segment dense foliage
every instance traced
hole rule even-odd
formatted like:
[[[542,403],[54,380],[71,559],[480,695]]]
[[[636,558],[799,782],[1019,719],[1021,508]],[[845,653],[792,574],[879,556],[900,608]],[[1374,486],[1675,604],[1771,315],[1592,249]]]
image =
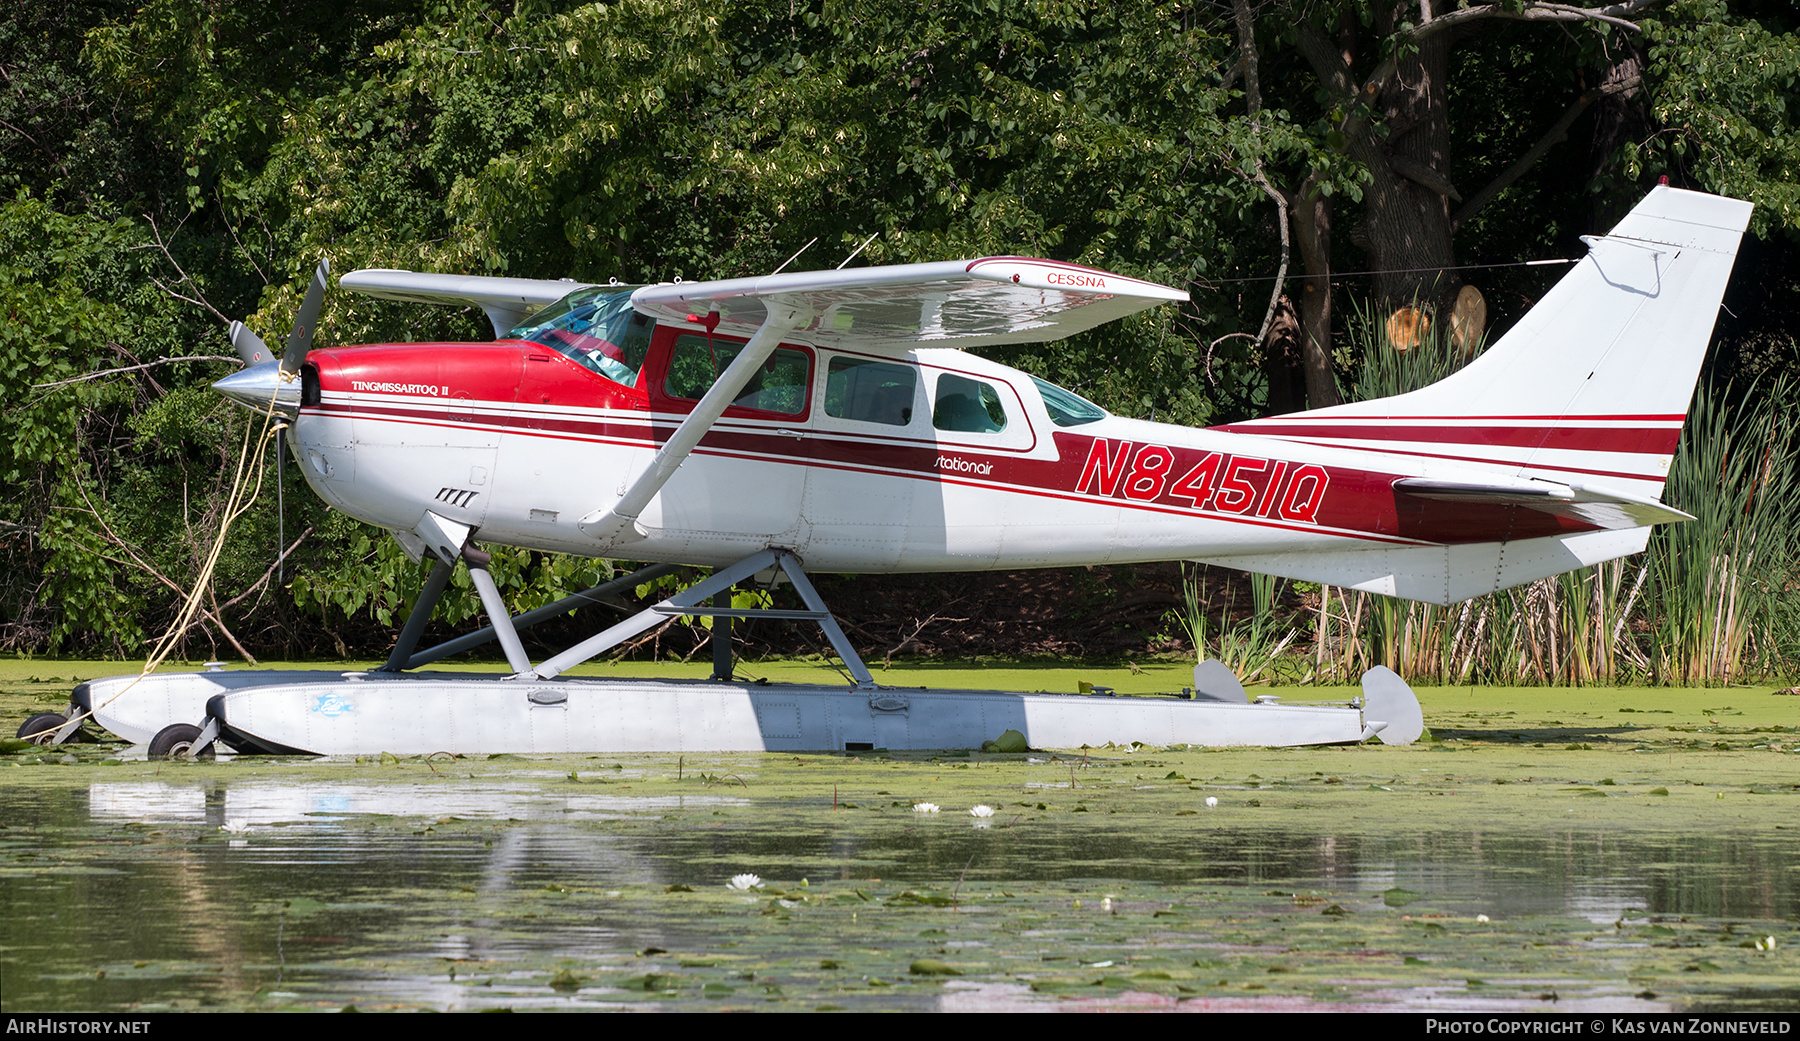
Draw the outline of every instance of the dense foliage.
[[[1774,378],[1792,368],[1799,292],[1791,259],[1800,225],[1800,42],[1789,6],[1756,0],[1626,0],[1595,16],[1550,22],[1535,2],[1384,4],[1353,0],[1108,4],[1074,0],[712,0],[623,0],[619,3],[294,0],[264,4],[91,1],[9,7],[0,29],[0,461],[12,489],[0,505],[0,646],[134,656],[166,626],[210,547],[249,418],[204,389],[234,367],[223,326],[238,315],[269,338],[286,331],[313,263],[326,254],[340,272],[368,266],[630,281],[760,274],[816,239],[798,265],[831,267],[868,239],[856,263],[904,262],[989,253],[1043,254],[1190,288],[1192,305],[1160,309],[1058,344],[1010,351],[1006,358],[1125,414],[1203,424],[1298,407],[1360,381],[1341,315],[1420,292],[1421,282],[1328,273],[1489,264],[1580,253],[1578,235],[1603,228],[1660,176],[1759,204],[1716,364],[1724,374]],[[283,528],[294,552],[280,574],[273,569],[278,526],[270,487],[228,539],[188,647],[193,654],[378,652],[422,577],[381,534],[324,509],[289,475]],[[319,343],[485,336],[482,316],[331,295]],[[520,552],[498,555],[495,572],[519,605],[542,603],[611,567]],[[1479,283],[1496,322],[1516,317],[1547,284],[1543,269],[1457,269],[1428,288]],[[1304,316],[1329,342],[1310,384],[1302,376],[1297,279],[1310,273],[1337,307]],[[1396,247],[1393,224],[1404,205],[1438,237]],[[446,597],[443,625],[470,617],[472,598]],[[1270,292],[1285,262],[1281,305]]]

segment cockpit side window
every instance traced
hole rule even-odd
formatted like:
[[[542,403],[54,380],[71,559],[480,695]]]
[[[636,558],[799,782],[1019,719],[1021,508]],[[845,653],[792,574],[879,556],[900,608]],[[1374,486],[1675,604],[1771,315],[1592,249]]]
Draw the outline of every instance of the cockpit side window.
[[[627,387],[636,387],[650,344],[655,321],[631,308],[631,287],[604,287],[579,289],[510,330],[508,338],[527,340],[552,348],[598,374]]]
[[[994,386],[988,383],[949,373],[939,375],[932,422],[936,429],[950,432],[993,433],[1005,430],[1007,417],[999,395]]]
[[[811,376],[811,359],[806,351],[778,347],[751,376],[749,381],[733,402],[734,406],[794,416],[804,415],[807,407],[807,392]],[[694,400],[701,398],[746,345],[738,341],[692,334],[682,334],[676,339],[665,383],[665,391],[670,397]]]
[[[898,426],[910,425],[914,408],[917,370],[914,366],[848,356],[836,356],[829,361],[825,397],[825,412],[829,417]]]

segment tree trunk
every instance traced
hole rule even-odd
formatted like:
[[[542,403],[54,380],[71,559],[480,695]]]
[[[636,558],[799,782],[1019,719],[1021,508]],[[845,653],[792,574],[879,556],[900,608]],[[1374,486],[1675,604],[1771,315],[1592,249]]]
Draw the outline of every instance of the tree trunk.
[[[1640,82],[1645,61],[1641,53],[1634,49],[1622,54],[1607,68],[1600,87],[1602,95],[1596,102],[1592,148],[1594,167],[1589,180],[1604,183],[1604,179],[1617,177],[1621,148],[1628,143],[1648,140],[1654,132],[1654,120],[1649,108],[1646,90],[1629,84]],[[1608,192],[1592,195],[1594,208],[1590,227],[1609,228],[1625,215],[1617,200],[1608,200]]]
[[[1296,194],[1274,188],[1264,173],[1258,159],[1255,180],[1261,188],[1286,206],[1282,219],[1291,221],[1306,273],[1302,281],[1302,303],[1299,329],[1290,331],[1288,338],[1272,335],[1272,321],[1265,319],[1260,345],[1264,351],[1269,387],[1266,405],[1271,415],[1296,411],[1300,406],[1293,376],[1296,363],[1304,375],[1305,408],[1321,408],[1340,403],[1331,356],[1330,255],[1330,199],[1319,192],[1319,175],[1316,171],[1306,179]],[[1261,104],[1253,15],[1247,0],[1233,0],[1240,53],[1240,68],[1246,83],[1246,106],[1254,128]],[[1281,228],[1283,248],[1282,272],[1287,270],[1288,224]],[[1284,294],[1281,299],[1290,326],[1294,305]]]
[[[1297,245],[1302,258],[1301,299],[1302,354],[1308,408],[1317,409],[1341,403],[1335,378],[1331,350],[1332,309],[1331,305],[1330,252],[1331,212],[1330,199],[1318,191],[1318,176],[1315,172],[1289,200]]]
[[[1378,110],[1388,132],[1386,141],[1379,139],[1370,125],[1364,124],[1349,142],[1352,154],[1367,165],[1374,179],[1365,189],[1365,217],[1353,239],[1369,256],[1376,298],[1388,308],[1418,303],[1447,314],[1460,282],[1450,267],[1454,266],[1450,203],[1461,200],[1449,180],[1450,144],[1447,82],[1452,33],[1439,33],[1419,42],[1411,54],[1402,59],[1379,97]],[[1379,32],[1389,34],[1399,19],[1417,17],[1416,8],[1397,5],[1381,11]]]
[[[1280,296],[1268,325],[1268,332],[1261,345],[1264,356],[1264,369],[1269,385],[1266,403],[1267,415],[1279,415],[1302,411],[1306,406],[1305,364],[1300,318],[1290,297],[1285,293]]]

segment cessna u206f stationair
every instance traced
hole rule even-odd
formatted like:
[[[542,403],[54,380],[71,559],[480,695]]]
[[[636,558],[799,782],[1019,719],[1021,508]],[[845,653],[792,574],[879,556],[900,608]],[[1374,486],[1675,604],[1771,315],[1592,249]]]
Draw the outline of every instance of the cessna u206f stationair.
[[[1658,500],[1750,207],[1741,201],[1657,187],[1507,334],[1460,373],[1413,393],[1204,430],[1127,419],[964,348],[1052,340],[1185,296],[1181,291],[1069,264],[1013,257],[632,287],[375,271],[351,272],[340,285],[375,297],[483,307],[498,339],[483,344],[388,344],[309,351],[324,267],[282,356],[218,382],[217,389],[255,409],[280,411],[308,482],[331,505],[389,531],[434,570],[386,669],[365,674],[223,672],[96,681],[77,689],[75,705],[123,736],[145,739],[172,722],[160,746],[330,753],[966,746],[1017,728],[1037,747],[1104,743],[1291,744],[1414,739],[1420,727],[1418,704],[1393,674],[1378,669],[1349,708],[1252,703],[1217,662],[1201,666],[1191,696],[1149,699],[930,691],[876,686],[802,572],[964,571],[1179,559],[1194,560],[1444,604],[1642,550],[1651,525],[1687,519]],[[699,606],[740,582],[790,580],[807,609],[762,613],[820,623],[854,678],[844,688],[568,680],[564,671],[678,614],[753,614]],[[642,573],[516,619],[507,617],[479,543],[714,568],[712,577],[539,663],[528,659],[515,630],[644,580]],[[457,564],[469,567],[492,627],[427,651],[415,650],[426,618]],[[515,674],[505,680],[407,671],[488,639],[498,639]],[[274,353],[240,327],[233,334],[248,362]]]

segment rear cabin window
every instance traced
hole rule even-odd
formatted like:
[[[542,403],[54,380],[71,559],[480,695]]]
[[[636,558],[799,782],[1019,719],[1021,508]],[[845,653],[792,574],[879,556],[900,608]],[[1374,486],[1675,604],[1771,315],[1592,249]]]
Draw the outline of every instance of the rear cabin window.
[[[1001,431],[1006,427],[1007,418],[997,390],[988,383],[953,374],[946,373],[939,376],[932,423],[936,429],[949,432],[992,433]]]
[[[802,415],[806,409],[808,387],[811,375],[811,359],[807,352],[778,347],[751,376],[749,381],[733,402],[734,406],[793,416]],[[664,389],[670,397],[697,400],[707,391],[743,349],[744,343],[692,334],[681,334],[675,341]]]
[[[908,425],[912,420],[918,371],[910,365],[840,356],[832,358],[829,364],[825,398],[825,411],[829,417],[898,426]]]
[[[582,288],[525,320],[508,333],[508,338],[525,340],[547,346],[600,375],[627,387],[635,387],[651,342],[654,320],[634,310],[630,303],[631,287],[607,287]]]
[[[1079,426],[1105,419],[1107,414],[1103,409],[1072,392],[1036,377],[1031,378],[1039,391],[1051,421],[1059,427]]]

